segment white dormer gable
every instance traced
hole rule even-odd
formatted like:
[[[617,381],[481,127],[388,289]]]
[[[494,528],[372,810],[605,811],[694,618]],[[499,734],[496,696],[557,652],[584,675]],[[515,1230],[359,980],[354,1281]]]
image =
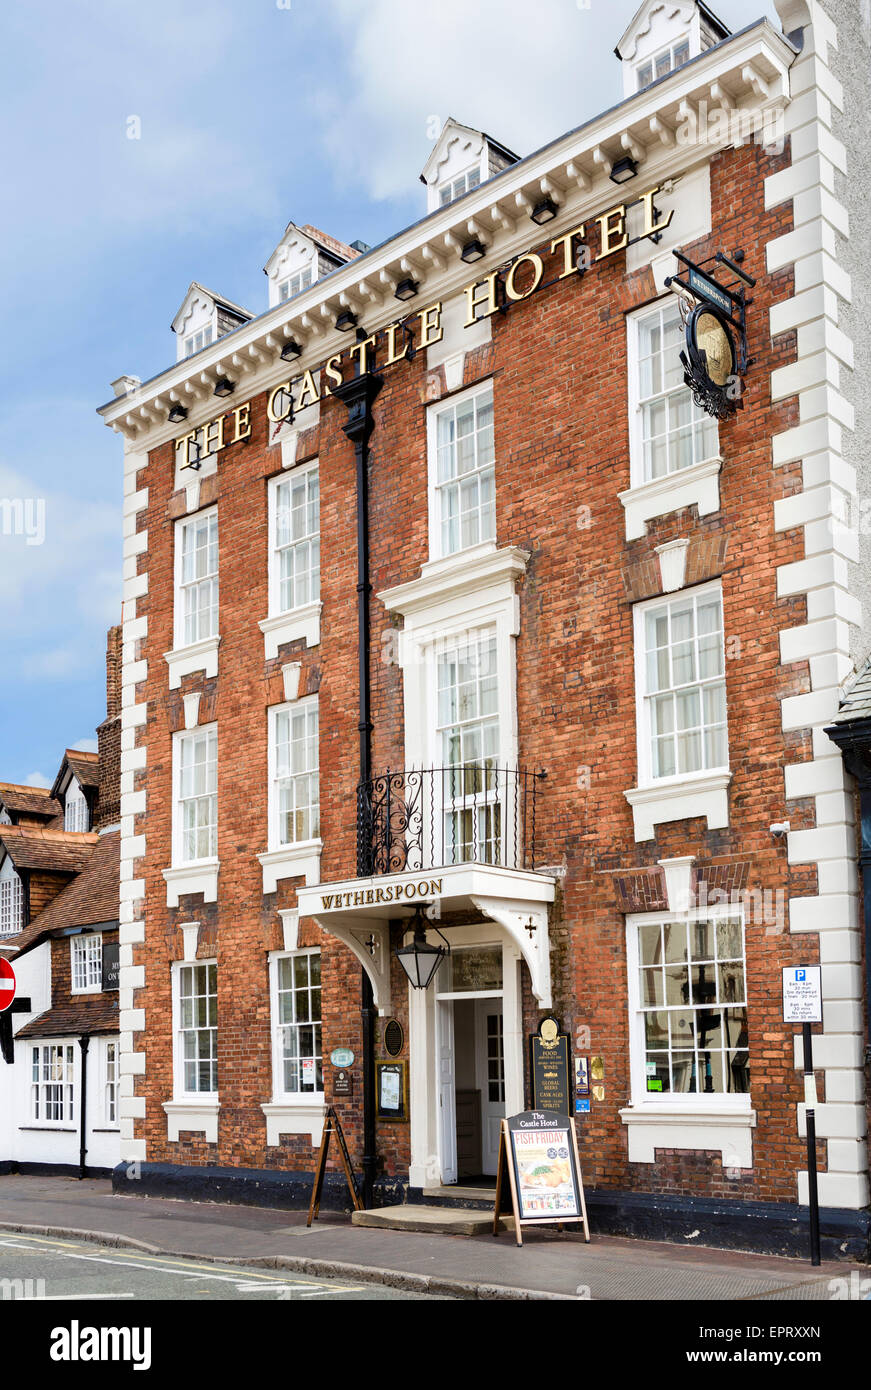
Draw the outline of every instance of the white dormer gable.
[[[616,52],[623,65],[624,95],[630,96],[685,64],[728,36],[730,30],[699,0],[644,0],[617,46]]]
[[[427,189],[427,211],[431,212],[454,201],[513,163],[517,162],[518,157],[483,132],[474,130],[448,118],[420,176]]]
[[[314,240],[291,222],[278,245],[264,268],[269,284],[269,308],[286,301],[308,288],[318,279],[319,265],[318,249]]]
[[[251,317],[248,311],[216,295],[198,282],[192,282],[171,326],[177,337],[177,360],[181,360],[200,351],[240,324],[248,321]]]

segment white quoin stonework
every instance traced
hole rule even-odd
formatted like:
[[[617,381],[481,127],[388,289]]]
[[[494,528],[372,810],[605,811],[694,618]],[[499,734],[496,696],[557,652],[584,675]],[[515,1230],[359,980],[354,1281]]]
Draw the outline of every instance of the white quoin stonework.
[[[838,710],[840,687],[851,672],[851,625],[862,623],[861,608],[850,588],[850,562],[857,558],[855,535],[843,523],[857,499],[857,476],[842,456],[844,431],[853,429],[853,408],[841,390],[849,388],[853,362],[853,344],[838,327],[839,306],[850,301],[851,281],[838,262],[838,242],[849,234],[847,211],[835,197],[836,170],[846,174],[846,150],[832,133],[832,108],[843,109],[842,87],[831,70],[838,43],[835,26],[817,0],[774,0],[785,32],[794,37],[803,30],[803,46],[790,72],[792,100],[786,110],[786,130],[791,142],[792,165],[766,179],[766,206],[792,201],[795,230],[767,244],[767,271],[794,268],[794,296],[771,308],[771,336],[797,329],[797,361],[771,373],[772,401],[798,396],[800,423],[772,439],[773,467],[802,462],[803,491],[774,503],[776,530],[803,529],[805,559],[778,568],[777,596],[807,596],[807,622],[780,633],[781,663],[809,662],[810,691],[782,699],[783,730],[812,730],[813,761],[785,766],[785,799],[813,798],[816,810],[815,828],[788,833],[788,862],[818,867],[818,896],[790,899],[790,932],[819,934],[824,1003],[823,1035],[815,1040],[815,1064],[825,1072],[825,1102],[817,1108],[817,1135],[827,1142],[827,1171],[818,1179],[821,1206],[858,1209],[870,1202],[862,1061],[864,1027],[860,962],[862,957],[854,798],[840,755],[823,730]],[[800,1172],[798,1200],[808,1202],[807,1172]],[[796,1067],[801,1067],[801,1035],[796,1036]],[[796,1125],[802,1131],[804,1106],[797,1106]]]
[[[138,599],[148,593],[148,575],[137,573],[138,557],[147,551],[148,532],[137,530],[137,516],[148,506],[147,490],[137,490],[137,473],[147,462],[147,454],[128,445],[125,449],[124,474],[123,609],[121,775],[121,870],[119,928],[120,955],[119,992],[120,1056],[119,1113],[122,1161],[145,1160],[146,1141],[134,1138],[134,1122],[145,1117],[145,1098],[135,1094],[136,1078],[145,1073],[145,1053],[138,1045],[145,1028],[145,1009],[134,1007],[134,992],[144,986],[144,966],[134,964],[134,947],[144,941],[144,880],[136,877],[137,862],[145,853],[145,835],[140,831],[147,793],[135,789],[136,774],[146,769],[146,748],[136,742],[138,730],[146,724],[147,704],[137,702],[137,685],[147,677],[147,662],[138,655],[147,633],[147,618],[137,616]]]

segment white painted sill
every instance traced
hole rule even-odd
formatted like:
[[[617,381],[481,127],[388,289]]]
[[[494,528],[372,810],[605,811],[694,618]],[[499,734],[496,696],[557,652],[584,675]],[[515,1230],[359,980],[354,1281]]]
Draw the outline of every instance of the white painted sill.
[[[167,885],[167,907],[178,907],[180,895],[203,893],[205,902],[217,902],[218,877],[220,864],[218,859],[198,861],[172,866],[163,870],[163,875]]]
[[[307,886],[320,884],[320,865],[323,843],[320,838],[310,841],[290,844],[269,850],[257,856],[263,871],[263,894],[276,893],[278,881],[290,878],[304,878]]]
[[[625,791],[624,796],[632,808],[636,842],[654,839],[656,826],[695,817],[704,817],[710,830],[725,828],[729,825],[728,791],[732,778],[732,770],[721,770],[659,780]]]
[[[280,646],[296,641],[304,639],[308,648],[320,645],[320,621],[323,604],[319,601],[286,612],[272,616],[260,621],[258,625],[264,636],[265,656],[267,660],[277,658]]]
[[[174,1100],[162,1104],[167,1117],[169,1142],[178,1142],[181,1132],[203,1133],[207,1143],[218,1143],[218,1119],[220,1104],[216,1093],[214,1099],[204,1100],[196,1098]]]
[[[266,1119],[267,1135],[267,1146],[276,1147],[280,1145],[282,1135],[309,1135],[313,1146],[321,1142],[325,1113],[325,1101],[322,1093],[313,1093],[305,1097],[292,1097],[263,1104],[261,1108]]]
[[[701,517],[713,514],[720,510],[719,477],[723,463],[722,457],[715,457],[662,477],[634,485],[618,495],[625,512],[626,536],[627,542],[647,535],[647,523],[656,518],[695,504]]]
[[[183,676],[201,671],[205,673],[206,678],[216,677],[218,673],[218,650],[221,640],[218,635],[190,645],[177,648],[164,654],[169,670],[169,689],[179,689]]]

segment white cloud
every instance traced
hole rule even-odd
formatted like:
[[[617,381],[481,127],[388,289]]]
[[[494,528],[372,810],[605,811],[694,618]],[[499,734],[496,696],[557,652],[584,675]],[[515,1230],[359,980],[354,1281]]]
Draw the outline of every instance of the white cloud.
[[[49,789],[53,784],[53,780],[48,778],[40,772],[36,771],[29,774],[26,779],[25,785],[33,787]]]
[[[98,741],[93,738],[84,738],[70,745],[71,751],[78,751],[96,753],[98,752]]]

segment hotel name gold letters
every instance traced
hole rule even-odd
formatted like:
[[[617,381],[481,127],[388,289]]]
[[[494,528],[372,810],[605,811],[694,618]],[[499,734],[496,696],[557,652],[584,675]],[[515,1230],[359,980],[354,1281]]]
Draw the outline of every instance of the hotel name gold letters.
[[[623,203],[589,221],[597,226],[599,251],[594,257],[586,244],[587,222],[550,242],[550,255],[557,258],[558,274],[545,283],[545,257],[537,250],[518,255],[506,270],[503,266],[464,288],[467,327],[525,300],[542,288],[565,280],[626,249],[630,243],[627,204]],[[344,380],[344,365],[351,364],[361,372],[374,367],[373,356],[383,347],[387,354],[376,364],[379,370],[404,360],[410,347],[418,352],[440,342],[444,335],[442,322],[443,304],[439,300],[408,317],[404,323],[394,323],[343,352],[333,355],[320,367],[312,368],[275,386],[268,395],[266,413],[270,425],[279,425],[311,405],[332,395]],[[198,467],[204,459],[251,437],[251,408],[250,401],[175,440],[176,460],[181,468]],[[643,226],[632,242],[658,236],[673,220],[673,208],[661,221],[653,202],[659,189],[654,187],[639,197],[635,203],[642,209]],[[505,297],[500,303],[500,283]]]

